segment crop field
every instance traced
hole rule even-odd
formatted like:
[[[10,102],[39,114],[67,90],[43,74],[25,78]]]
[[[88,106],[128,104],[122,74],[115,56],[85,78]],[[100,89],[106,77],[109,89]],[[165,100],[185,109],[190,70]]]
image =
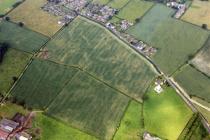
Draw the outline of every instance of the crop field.
[[[197,0],[193,0],[191,7],[189,8],[182,18],[184,20],[190,22],[199,26],[202,26],[202,24],[207,24],[207,25],[210,30],[210,19],[209,21],[210,13],[210,1],[203,1]]]
[[[49,115],[59,119],[73,126],[91,134],[101,139],[110,139],[112,136],[117,126],[120,122],[120,120],[128,103],[129,99],[125,96],[119,93],[115,90],[100,82],[83,72],[78,72],[73,80],[66,85],[56,99],[52,102],[47,111]]]
[[[112,0],[94,0],[91,2],[100,4],[105,5],[108,3],[110,3],[108,2]]]
[[[195,67],[207,75],[210,76],[210,54],[209,56],[210,52],[210,36],[206,43],[204,47],[202,49],[195,57],[191,62]]]
[[[115,134],[114,140],[140,140],[142,135],[143,135],[143,123],[142,104],[140,104],[134,101],[131,101],[125,114],[125,115],[122,120],[119,129],[117,131],[116,136]]]
[[[3,15],[10,11],[13,7],[13,5],[17,3],[17,2],[21,2],[23,0],[1,0],[0,3],[0,15]]]
[[[73,69],[68,69],[62,66],[55,64],[51,62],[39,60],[33,60],[33,61],[27,69],[24,74],[18,82],[11,92],[11,93],[17,100],[21,102],[24,101],[27,106],[35,108],[39,108],[43,109],[47,107],[51,102],[58,94],[69,80],[70,80],[77,71],[76,69],[72,68]]]
[[[197,50],[201,48],[204,44],[208,37],[209,32],[200,28],[184,22],[176,20],[171,18],[171,15],[175,12],[169,8],[158,4],[153,7],[141,21],[127,31],[130,34],[141,40],[142,40],[153,46],[157,48],[157,53],[151,58],[158,66],[164,72],[170,75],[179,67],[189,60],[190,56],[197,52]]]
[[[120,9],[124,7],[129,1],[130,0],[113,0],[109,2],[108,5],[109,6],[113,8]]]
[[[186,66],[188,67],[183,68],[180,72],[173,76],[178,83],[189,95],[198,97],[208,102],[210,102],[210,79],[204,75],[203,74],[192,67],[190,66]]]
[[[203,115],[208,122],[209,124],[210,122],[210,111],[207,110],[195,104],[194,105],[199,112]]]
[[[19,76],[26,66],[29,61],[31,56],[30,54],[15,50],[16,49],[9,49],[6,53],[5,55],[2,63],[0,63],[0,93],[4,95],[8,92],[12,85],[14,84],[13,77],[19,77]]]
[[[164,91],[160,94],[158,94],[154,91],[153,86],[152,86],[146,95],[143,107],[144,121],[145,129],[151,133],[155,134],[164,139],[169,139],[173,140],[177,139],[180,134],[191,117],[193,113],[192,112],[185,103],[176,93],[171,87],[164,87]]]
[[[12,21],[18,22],[22,22],[28,27],[47,36],[51,36],[55,34],[61,27],[58,23],[58,21],[60,17],[57,17],[53,15],[51,15],[46,12],[42,11],[41,7],[48,1],[46,0],[26,0],[26,1],[16,8],[10,13],[9,12],[9,17],[10,17]]]
[[[41,135],[40,139],[43,140],[98,140],[92,136],[89,135],[71,127],[60,122],[52,118],[46,116],[40,113],[38,113],[37,115],[36,113],[35,119],[33,122],[33,127],[36,128],[40,128],[41,130]]]
[[[11,47],[28,52],[32,53],[38,51],[43,44],[48,40],[48,38],[42,35],[29,30],[23,27],[19,27],[19,26],[13,23],[5,21],[1,21],[3,22],[0,22],[0,34],[1,34],[0,38],[0,42],[5,42],[9,43]]]
[[[45,49],[48,50],[49,59],[63,64],[72,65],[80,67],[89,73],[90,73],[101,80],[125,93],[126,94],[140,101],[142,96],[149,85],[156,75],[151,66],[140,55],[113,36],[112,34],[97,24],[91,23],[92,22],[81,17],[79,17],[73,21],[70,25],[62,31],[52,40],[48,43]]]
[[[134,23],[136,19],[142,17],[153,5],[153,3],[151,2],[149,2],[141,0],[130,0],[128,4],[123,8],[120,11],[117,16],[117,17],[128,20],[129,21]]]

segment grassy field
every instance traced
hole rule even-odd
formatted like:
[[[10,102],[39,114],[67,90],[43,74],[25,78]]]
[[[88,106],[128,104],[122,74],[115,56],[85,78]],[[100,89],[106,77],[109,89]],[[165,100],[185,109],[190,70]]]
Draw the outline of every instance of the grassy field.
[[[141,0],[130,0],[130,1],[125,7],[121,9],[117,16],[117,17],[128,20],[129,21],[134,23],[136,19],[142,17],[149,9],[154,4],[151,2],[149,2]]]
[[[130,0],[113,0],[109,2],[108,5],[109,6],[113,8],[120,9],[124,7],[129,1]]]
[[[119,129],[117,131],[116,136],[115,134],[114,140],[138,140],[142,139],[143,127],[143,123],[142,104],[140,104],[132,100],[128,107],[126,112],[125,115],[121,121],[121,123]]]
[[[36,128],[40,128],[41,130],[41,135],[40,139],[43,140],[96,140],[96,138],[71,127],[64,124],[52,118],[46,116],[40,113],[37,113],[33,122],[33,127]]]
[[[100,4],[105,5],[108,3],[110,3],[108,2],[112,0],[93,0],[92,3],[96,3]]]
[[[8,12],[12,9],[14,4],[18,2],[21,2],[23,0],[1,0],[0,3],[0,15],[3,15]]]
[[[163,92],[159,95],[154,91],[153,87],[152,86],[146,95],[143,107],[144,119],[145,129],[151,133],[155,134],[162,138],[173,140],[177,139],[180,134],[191,117],[192,116],[192,112],[185,103],[176,93],[173,89],[169,87],[165,87]]]
[[[51,101],[55,98],[65,85],[73,76],[77,71],[76,69],[68,69],[64,67],[57,64],[55,64],[51,62],[39,60],[33,60],[33,61],[23,75],[20,80],[11,92],[11,93],[17,100],[22,102],[23,101],[25,102],[27,106],[35,108],[39,108],[43,109],[44,108],[51,103]]]
[[[157,53],[151,58],[160,68],[164,72],[168,74],[172,73],[179,67],[185,63],[197,50],[203,46],[208,37],[209,34],[210,33],[200,28],[184,22],[176,20],[171,18],[171,16],[174,12],[172,9],[162,5],[156,4],[147,14],[140,22],[128,30],[127,32],[132,35],[139,39],[140,39],[157,48]]]
[[[48,1],[46,0],[26,0],[25,2],[13,10],[9,15],[12,21],[19,22],[23,22],[26,26],[30,28],[47,36],[51,36],[55,34],[61,27],[58,23],[59,17],[57,17],[53,15],[51,15],[46,12],[42,11],[41,7]]]
[[[210,54],[209,56],[210,52],[210,36],[209,38],[202,49],[195,57],[191,62],[194,66],[207,75],[210,76]]]
[[[210,1],[203,1],[197,0],[193,0],[191,7],[189,8],[182,18],[184,20],[190,22],[199,26],[202,26],[202,24],[207,24],[209,29],[210,29],[210,19],[209,21],[210,13]]]
[[[49,107],[47,111],[49,115],[57,118],[73,126],[96,136],[101,139],[110,139],[115,131],[116,128],[119,124],[122,116],[127,105],[129,100],[126,96],[119,94],[113,89],[94,79],[88,75],[82,72],[78,72],[72,81],[67,84],[58,96],[52,103]]]
[[[3,117],[3,118],[7,118],[11,119],[17,112],[24,114],[26,114],[29,112],[26,110],[21,106],[7,102],[8,103],[6,103],[2,106],[0,106],[0,118]]]
[[[26,66],[26,65],[29,61],[31,56],[30,54],[15,50],[16,49],[9,49],[5,55],[2,63],[0,63],[0,93],[4,95],[5,95],[14,83],[13,78],[14,77],[19,77],[19,76]]]
[[[15,24],[10,22],[9,22],[4,21],[0,22],[0,34],[1,34],[0,38],[0,42],[6,42],[10,44],[10,46],[15,48],[21,50],[32,53],[35,52],[40,49],[41,46],[46,42],[48,38],[42,35],[29,30],[23,27],[19,27],[19,26]]]
[[[184,67],[180,72],[173,76],[178,83],[189,95],[198,97],[208,102],[210,102],[210,79],[195,69],[190,66],[186,66],[188,67]]]
[[[142,96],[149,85],[154,78],[155,74],[151,67],[140,55],[113,36],[112,34],[97,24],[93,23],[92,22],[81,17],[79,17],[73,21],[70,25],[62,31],[51,41],[47,45],[45,49],[48,50],[49,59],[57,62],[69,65],[74,65],[78,66],[82,68],[93,75],[132,97],[140,101]]]

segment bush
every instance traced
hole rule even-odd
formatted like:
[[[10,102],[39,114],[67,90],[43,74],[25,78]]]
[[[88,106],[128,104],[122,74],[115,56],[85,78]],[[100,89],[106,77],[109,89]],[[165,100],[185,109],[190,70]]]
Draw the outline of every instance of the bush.
[[[10,17],[6,16],[5,19],[7,21],[11,20],[10,19]]]
[[[209,28],[208,27],[207,24],[202,24],[202,28],[205,29]]]
[[[24,23],[22,22],[20,22],[17,24],[21,27],[25,26],[24,25]]]
[[[9,44],[7,43],[0,43],[0,64],[3,60],[3,58],[9,47]]]

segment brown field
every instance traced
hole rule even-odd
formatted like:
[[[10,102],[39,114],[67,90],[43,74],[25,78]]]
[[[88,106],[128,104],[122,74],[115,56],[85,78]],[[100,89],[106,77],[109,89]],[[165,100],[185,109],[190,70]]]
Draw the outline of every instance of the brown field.
[[[184,20],[200,26],[203,24],[207,24],[208,25],[208,29],[210,29],[210,1],[206,1],[194,0],[191,6],[187,11],[183,17],[181,18]]]
[[[47,36],[51,36],[55,34],[61,27],[57,22],[58,22],[59,17],[57,17],[53,15],[48,14],[48,13],[41,10],[41,7],[48,1],[46,0],[26,0],[25,2],[12,11],[9,15],[12,21],[18,22],[22,22],[28,27]]]

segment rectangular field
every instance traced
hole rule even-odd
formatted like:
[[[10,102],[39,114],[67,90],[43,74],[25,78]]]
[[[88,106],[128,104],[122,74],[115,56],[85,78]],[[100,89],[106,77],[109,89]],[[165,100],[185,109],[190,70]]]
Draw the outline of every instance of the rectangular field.
[[[188,67],[184,67],[180,72],[175,75],[174,76],[175,79],[182,88],[191,96],[195,96],[200,98],[208,102],[210,102],[210,79],[204,75],[203,74],[192,67],[190,66],[186,66]]]
[[[190,22],[199,26],[202,26],[202,24],[207,24],[209,30],[210,28],[210,1],[193,0],[191,7],[189,8],[182,18],[184,20]]]
[[[143,113],[142,105],[137,102],[133,101],[131,101],[128,107],[122,120],[121,121],[120,126],[115,135],[114,140],[141,140],[141,139],[143,135],[143,116],[142,111]]]
[[[0,42],[5,42],[9,43],[11,47],[28,52],[33,53],[39,50],[44,43],[48,40],[48,38],[38,33],[36,33],[27,29],[23,27],[21,27],[13,23],[5,21],[1,21],[3,22],[0,22],[0,34],[1,34],[0,38]]]
[[[21,0],[1,0],[0,3],[0,15],[3,15],[10,11],[13,7],[14,8],[13,6],[17,3],[23,1]]]
[[[5,95],[9,90],[12,86],[14,84],[13,77],[19,77],[19,76],[23,71],[29,61],[31,57],[31,55],[30,54],[15,50],[15,49],[10,48],[6,53],[3,59],[3,61],[4,62],[0,63],[0,94],[1,94]]]
[[[195,57],[191,62],[191,64],[192,64],[198,69],[210,77],[210,54],[209,56],[210,52],[210,37],[209,37],[203,48],[197,53]]]
[[[57,17],[53,15],[48,14],[48,13],[43,11],[41,8],[47,1],[48,0],[26,0],[25,2],[13,10],[8,16],[10,17],[12,21],[18,22],[22,22],[28,27],[31,29],[41,33],[47,36],[51,36],[55,34],[61,27],[62,26],[58,24],[58,21],[60,17]]]
[[[171,8],[158,4],[157,4],[146,14],[141,21],[127,31],[130,34],[141,40],[142,40],[153,46],[157,48],[157,52],[152,58],[152,59],[162,71],[169,75],[173,73],[179,67],[189,60],[190,56],[197,52],[197,50],[203,46],[209,35],[209,32],[200,28],[184,22],[170,18],[174,12]]]
[[[80,67],[86,71],[90,73],[101,80],[123,92],[129,96],[137,100],[141,101],[141,98],[147,88],[156,75],[151,66],[142,57],[129,47],[119,40],[108,31],[104,28],[95,23],[81,17],[79,17],[72,22],[69,26],[62,31],[52,40],[48,43],[45,49],[48,51],[49,58],[50,60],[69,65],[72,65]]]
[[[108,3],[108,7],[109,6],[116,9],[120,9],[126,5],[129,1],[130,0],[112,0]]]
[[[43,109],[47,107],[51,102],[59,93],[62,89],[65,84],[71,80],[71,79],[77,71],[77,69],[71,68],[73,69],[69,69],[63,66],[58,65],[51,62],[41,60],[37,60],[35,59],[30,65],[27,69],[24,74],[18,82],[17,84],[11,92],[12,96],[18,100],[20,102],[25,102],[26,106],[36,108]]]
[[[33,126],[36,128],[40,128],[41,132],[41,135],[40,139],[43,140],[97,140],[96,138],[78,130],[78,129],[73,128],[63,123],[59,122],[59,121],[44,115],[40,113],[37,113],[35,117],[35,120],[33,120]]]
[[[133,23],[135,23],[135,21],[137,18],[141,18],[147,11],[148,10],[153,6],[153,3],[151,2],[140,0],[130,0],[128,4],[123,8],[120,11],[117,16],[118,17],[122,19],[125,19]]]
[[[91,134],[101,139],[111,139],[114,132],[116,128],[119,124],[121,118],[128,103],[129,99],[125,96],[119,93],[115,90],[100,82],[83,72],[78,72],[71,82],[66,85],[58,96],[52,103],[47,110],[47,114],[54,117],[59,119],[73,126]]]
[[[161,138],[174,140],[178,138],[180,134],[185,127],[191,117],[193,113],[188,107],[182,99],[182,98],[178,96],[174,89],[170,87],[164,87],[164,91],[160,94],[158,94],[153,90],[154,86],[150,86],[152,87],[149,89],[147,94],[145,94],[145,98],[143,107],[144,121],[145,129],[151,133],[157,135]]]

